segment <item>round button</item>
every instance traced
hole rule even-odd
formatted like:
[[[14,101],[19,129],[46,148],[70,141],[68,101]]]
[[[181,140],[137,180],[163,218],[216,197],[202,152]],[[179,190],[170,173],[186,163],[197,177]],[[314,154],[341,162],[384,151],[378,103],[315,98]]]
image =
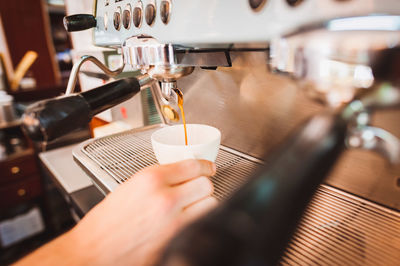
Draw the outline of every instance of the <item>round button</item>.
[[[125,29],[129,29],[131,24],[131,11],[130,11],[131,9],[129,5],[128,5],[123,12],[123,15],[122,19],[123,25]]]
[[[116,30],[120,30],[121,26],[121,11],[119,7],[119,11],[118,9],[114,14],[113,23],[114,21],[114,27]]]
[[[145,16],[146,22],[148,25],[152,25],[155,19],[156,13],[156,9],[154,5],[152,4],[148,4],[145,9]]]
[[[167,24],[169,20],[170,16],[171,6],[170,1],[167,1],[165,0],[161,2],[160,7],[160,11],[161,19],[164,24]]]
[[[249,4],[250,6],[253,10],[257,10],[261,9],[261,8],[266,2],[266,0],[249,0]]]
[[[133,11],[133,23],[135,26],[136,27],[140,27],[142,19],[142,9],[139,7],[135,7]]]

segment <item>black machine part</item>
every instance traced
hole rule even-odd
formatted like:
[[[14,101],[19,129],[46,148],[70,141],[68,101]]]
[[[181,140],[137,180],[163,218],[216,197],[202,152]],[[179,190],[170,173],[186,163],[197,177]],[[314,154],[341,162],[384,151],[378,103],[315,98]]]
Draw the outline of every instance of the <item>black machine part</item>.
[[[64,17],[63,21],[65,29],[69,32],[81,31],[84,30],[96,27],[97,23],[96,19],[93,15],[87,14],[75,14],[77,15],[73,15]]]
[[[158,265],[276,265],[291,237],[307,205],[318,186],[329,172],[344,148],[347,125],[346,121],[341,115],[323,114],[314,117],[308,121],[284,142],[276,151],[266,158],[266,165],[261,169],[237,192],[229,199],[217,208],[201,219],[188,226],[170,242]]]
[[[140,91],[141,85],[137,78],[128,78],[112,82],[91,90],[80,93],[63,96],[52,99],[40,101],[29,106],[25,112],[23,119],[23,128],[32,140],[37,141],[50,141],[62,136],[74,130],[85,126],[89,123],[93,116],[101,112],[127,100]]]

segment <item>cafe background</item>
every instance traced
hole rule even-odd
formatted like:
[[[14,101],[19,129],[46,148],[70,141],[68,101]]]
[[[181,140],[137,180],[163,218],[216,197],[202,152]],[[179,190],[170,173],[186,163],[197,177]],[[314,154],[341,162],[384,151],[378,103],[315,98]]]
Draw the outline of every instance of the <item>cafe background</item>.
[[[62,192],[58,183],[52,179],[48,169],[39,162],[38,154],[43,151],[50,151],[55,148],[82,141],[93,136],[99,136],[132,128],[143,124],[143,117],[130,115],[136,113],[140,107],[138,95],[126,102],[97,116],[88,126],[50,143],[34,143],[29,140],[20,127],[20,118],[26,107],[31,103],[39,100],[58,96],[64,93],[73,63],[85,54],[94,55],[111,68],[118,66],[120,62],[116,52],[93,46],[91,35],[87,32],[67,33],[63,26],[63,17],[67,14],[92,13],[92,0],[79,1],[69,0],[14,0],[12,1],[0,1],[0,160],[0,265],[12,263],[35,249],[71,228],[78,221],[82,214],[76,212],[68,198]],[[86,64],[83,69],[76,91],[85,90],[99,86],[109,81],[95,75],[101,72],[94,65]]]

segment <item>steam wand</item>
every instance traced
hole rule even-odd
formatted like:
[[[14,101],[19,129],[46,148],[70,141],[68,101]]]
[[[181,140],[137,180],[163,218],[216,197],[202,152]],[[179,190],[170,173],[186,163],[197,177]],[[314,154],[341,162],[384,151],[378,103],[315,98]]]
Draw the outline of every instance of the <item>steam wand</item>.
[[[68,82],[66,91],[66,95],[73,93],[76,85],[78,74],[82,66],[85,62],[90,61],[100,68],[104,73],[110,77],[115,77],[121,73],[126,65],[124,63],[118,68],[115,70],[111,70],[108,68],[101,62],[96,58],[92,56],[87,55],[83,55],[79,61],[75,63],[71,71],[71,73]],[[122,62],[123,62],[125,61],[123,59]]]

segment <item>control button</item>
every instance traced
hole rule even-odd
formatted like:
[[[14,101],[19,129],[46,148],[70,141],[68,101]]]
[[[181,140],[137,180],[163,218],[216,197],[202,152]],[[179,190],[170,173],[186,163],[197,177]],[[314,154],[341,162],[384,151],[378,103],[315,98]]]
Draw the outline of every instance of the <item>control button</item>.
[[[171,9],[171,2],[167,0],[163,0],[160,5],[160,11],[161,19],[164,24],[167,24],[169,22]]]
[[[249,4],[252,9],[256,11],[260,10],[264,5],[266,2],[266,0],[249,0]]]
[[[132,13],[133,18],[133,22],[135,26],[136,27],[140,27],[142,20],[142,8],[138,7],[135,7],[133,11],[133,15]]]
[[[156,14],[156,9],[154,4],[148,4],[145,9],[145,16],[146,22],[148,25],[152,25],[154,23]]]
[[[128,4],[123,12],[123,14],[122,21],[125,29],[129,29],[131,25],[131,6],[129,5]]]
[[[114,14],[114,20],[113,18],[114,23],[114,27],[116,30],[120,30],[121,26],[121,8],[118,8],[116,12]]]

